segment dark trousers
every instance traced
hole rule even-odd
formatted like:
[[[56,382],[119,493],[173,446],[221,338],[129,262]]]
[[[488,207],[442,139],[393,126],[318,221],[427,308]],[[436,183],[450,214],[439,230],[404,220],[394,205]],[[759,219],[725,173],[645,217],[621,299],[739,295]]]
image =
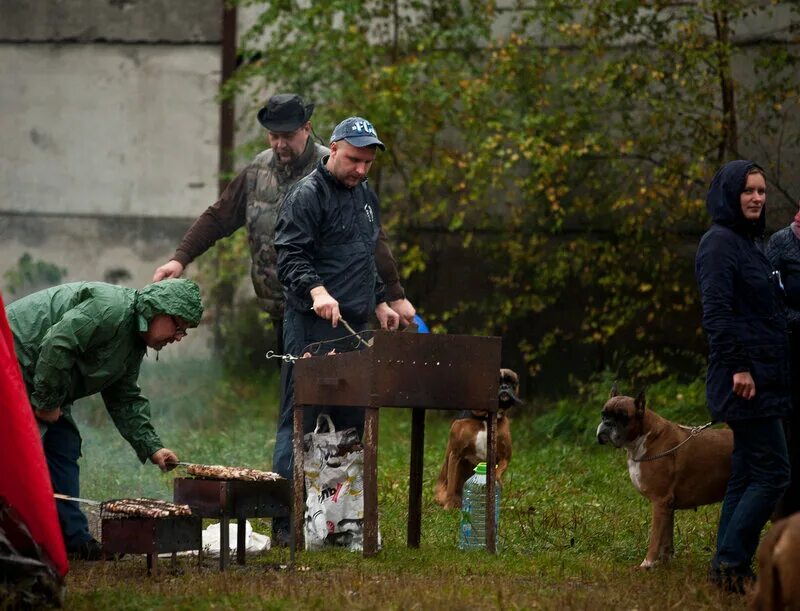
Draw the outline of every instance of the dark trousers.
[[[283,319],[273,319],[272,322],[275,334],[276,350],[275,348],[276,353],[282,355],[284,354]],[[282,365],[283,361],[280,359],[275,359],[279,370],[282,370]]]
[[[790,469],[783,428],[780,418],[764,418],[728,423],[734,433],[734,448],[732,458],[732,469],[722,507],[718,529],[716,554],[712,562],[713,567],[745,571],[749,569],[759,541],[760,533],[789,483]]]
[[[330,321],[318,317],[311,311],[301,313],[287,306],[284,322],[284,344],[286,352],[295,356],[301,356],[306,350],[314,355],[323,355],[335,348],[338,353],[359,348],[357,338],[346,338],[350,333],[341,325],[332,329]],[[281,404],[274,451],[272,470],[291,481],[292,473],[293,401],[294,392],[293,365],[289,363],[284,363],[281,370]],[[313,431],[319,414],[328,413],[337,429],[355,427],[359,435],[363,437],[364,421],[364,410],[360,408],[332,407],[323,406],[303,409],[303,434]],[[287,519],[273,519],[273,531],[289,528]],[[366,323],[352,326],[357,332],[366,329]],[[318,345],[312,345],[317,341],[331,342]]]
[[[80,469],[77,461],[81,455],[81,438],[75,427],[62,417],[55,424],[50,424],[42,439],[47,463],[54,492],[76,497],[80,496]],[[58,517],[67,551],[73,551],[91,538],[86,517],[80,510],[77,502],[56,500]]]
[[[791,482],[776,510],[776,518],[786,517],[800,510],[800,328],[793,328],[790,336],[792,395],[792,413],[784,420],[784,424],[791,468]]]

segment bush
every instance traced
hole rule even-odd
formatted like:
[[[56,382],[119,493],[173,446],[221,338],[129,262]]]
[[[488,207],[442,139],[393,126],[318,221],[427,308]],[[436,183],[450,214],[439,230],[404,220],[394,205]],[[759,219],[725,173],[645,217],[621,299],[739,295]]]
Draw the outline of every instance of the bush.
[[[595,377],[591,382],[580,389],[578,408],[575,408],[575,398],[562,399],[556,402],[533,422],[533,429],[537,437],[549,440],[557,439],[566,442],[592,445],[596,445],[595,432],[600,420],[600,411],[610,395],[610,390],[614,380],[612,373],[606,372]],[[701,425],[709,420],[705,398],[705,380],[700,378],[687,382],[681,381],[674,375],[645,388],[646,407],[655,411],[665,418],[687,425]],[[635,396],[642,390],[631,388],[619,383],[619,392],[624,395]]]

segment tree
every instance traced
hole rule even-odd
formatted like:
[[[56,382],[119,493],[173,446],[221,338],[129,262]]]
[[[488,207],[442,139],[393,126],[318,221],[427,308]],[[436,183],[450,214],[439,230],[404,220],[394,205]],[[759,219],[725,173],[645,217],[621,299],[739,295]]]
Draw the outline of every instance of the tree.
[[[628,367],[642,376],[660,375],[679,362],[686,369],[696,369],[703,346],[693,270],[693,249],[708,220],[702,199],[715,169],[730,158],[752,155],[767,167],[773,200],[794,200],[785,151],[798,147],[800,122],[792,120],[798,97],[798,8],[792,2],[750,3],[739,1],[645,2],[626,0],[593,0],[576,7],[557,1],[520,3],[504,9],[498,3],[400,0],[298,2],[274,0],[264,2],[260,19],[242,40],[243,66],[229,85],[229,95],[250,93],[253,104],[262,101],[265,91],[295,90],[318,103],[314,121],[323,134],[345,115],[363,114],[376,125],[389,150],[372,181],[380,192],[385,215],[410,284],[430,273],[429,235],[456,234],[461,252],[482,262],[480,269],[450,269],[465,278],[485,272],[484,290],[455,295],[428,316],[451,332],[500,333],[517,349],[530,373],[557,373],[558,358],[578,354],[588,359],[586,370]]]

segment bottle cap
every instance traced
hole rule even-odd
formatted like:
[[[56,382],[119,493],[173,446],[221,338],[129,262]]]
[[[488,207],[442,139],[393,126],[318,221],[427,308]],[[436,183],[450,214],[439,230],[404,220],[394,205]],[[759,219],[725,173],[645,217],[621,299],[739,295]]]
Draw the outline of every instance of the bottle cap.
[[[487,471],[486,468],[486,464],[485,462],[481,462],[477,464],[478,465],[474,468],[474,472],[478,474],[485,475]]]

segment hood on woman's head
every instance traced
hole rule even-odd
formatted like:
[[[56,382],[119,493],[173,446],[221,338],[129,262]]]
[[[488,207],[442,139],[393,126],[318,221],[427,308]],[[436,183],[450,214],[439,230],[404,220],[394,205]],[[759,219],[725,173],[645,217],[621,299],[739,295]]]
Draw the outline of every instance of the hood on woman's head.
[[[747,160],[735,160],[728,163],[718,170],[711,182],[706,199],[706,207],[714,223],[740,230],[752,235],[760,235],[764,232],[765,224],[765,207],[757,221],[747,221],[742,213],[740,196],[746,184],[747,177],[753,169],[759,170],[763,175],[763,169],[754,162]]]
[[[202,316],[203,310],[199,286],[194,281],[187,279],[166,279],[146,286],[137,292],[135,308],[138,320],[138,329],[143,332],[147,330],[149,323],[156,314],[165,314],[182,318],[191,327],[197,327]]]

